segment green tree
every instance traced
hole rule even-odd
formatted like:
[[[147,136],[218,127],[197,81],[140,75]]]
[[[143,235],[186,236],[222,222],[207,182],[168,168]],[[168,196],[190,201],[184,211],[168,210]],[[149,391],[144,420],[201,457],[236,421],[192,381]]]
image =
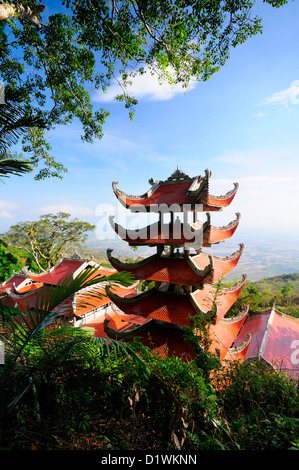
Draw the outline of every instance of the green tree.
[[[115,77],[118,81],[120,92],[115,98],[124,103],[132,119],[137,100],[127,92],[127,86],[136,74],[157,73],[161,81],[180,83],[185,87],[193,80],[203,81],[208,79],[227,62],[231,48],[243,43],[252,36],[262,32],[261,18],[251,15],[255,1],[249,0],[220,1],[212,0],[111,0],[62,0],[60,10],[53,14],[48,14],[45,6],[41,5],[40,0],[13,0],[5,2],[0,0],[0,76],[7,90],[15,92],[15,102],[22,105],[23,109],[34,114],[41,112],[46,124],[45,129],[29,128],[23,139],[23,150],[31,154],[31,161],[34,166],[45,164],[36,177],[38,179],[54,175],[60,177],[65,168],[50,155],[51,149],[46,139],[46,132],[58,125],[67,124],[77,118],[83,127],[82,140],[92,142],[94,138],[101,138],[103,133],[102,127],[110,113],[102,107],[95,108],[91,101],[91,89],[105,91]],[[264,0],[275,8],[286,4],[287,0]]]
[[[23,250],[32,255],[39,269],[42,271],[49,269],[59,260],[62,250],[66,249],[69,243],[84,242],[87,238],[87,232],[93,230],[95,226],[77,219],[69,220],[70,214],[61,212],[57,214],[47,214],[40,216],[40,220],[31,222],[32,221],[20,222],[10,227],[9,231],[4,236],[6,243]]]
[[[13,270],[17,270],[18,264],[18,260],[13,254],[8,251],[7,250],[7,245],[4,241],[0,239],[0,282],[2,282],[7,279],[13,274]]]

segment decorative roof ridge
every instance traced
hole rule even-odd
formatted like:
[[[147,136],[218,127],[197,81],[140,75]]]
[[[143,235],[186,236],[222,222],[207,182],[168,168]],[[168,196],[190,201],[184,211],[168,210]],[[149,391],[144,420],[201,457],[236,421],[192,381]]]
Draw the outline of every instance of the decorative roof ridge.
[[[156,259],[160,258],[159,254],[157,253],[153,255],[138,261],[130,263],[123,262],[117,258],[113,256],[111,256],[113,249],[107,249],[106,254],[109,261],[113,261],[114,264],[119,267],[121,267],[124,269],[127,265],[128,269],[130,268],[134,268],[142,266]]]
[[[239,245],[240,248],[234,252],[232,254],[225,257],[217,256],[218,255],[213,255],[214,260],[225,261],[230,261],[235,259],[241,255],[243,253],[244,249],[244,245],[245,244],[241,243]]]
[[[149,179],[149,183],[152,187],[147,191],[140,195],[129,195],[123,191],[117,188],[118,182],[113,180],[112,185],[113,191],[115,194],[132,200],[145,199],[151,196],[159,186],[167,184],[183,182],[190,182],[191,184],[189,190],[185,193],[190,196],[198,194],[200,192],[201,192],[207,182],[209,177],[211,173],[208,169],[205,171],[206,175],[204,176],[199,176],[191,177],[177,167],[169,177],[165,180],[156,180],[156,181],[152,178]]]
[[[237,193],[239,187],[239,183],[235,182],[237,183],[233,183],[234,187],[234,188],[227,192],[226,194],[217,196],[211,195],[208,196],[212,199],[218,200],[222,200],[227,199]]]
[[[205,231],[209,228],[210,220],[207,212],[207,221],[202,223],[200,227],[198,228],[188,221],[183,222],[179,221],[179,222],[174,221],[173,223],[161,223],[157,221],[150,224],[141,228],[131,229],[126,229],[121,225],[114,221],[116,215],[109,215],[109,222],[112,228],[119,234],[118,230],[129,236],[132,232],[132,234],[141,233],[144,231],[146,231],[152,227],[156,226],[165,227],[175,227],[177,223],[185,227],[190,230],[190,232],[197,233],[202,230]],[[220,231],[224,228],[219,228]]]
[[[151,320],[141,325],[137,325],[133,323],[132,322],[132,327],[128,327],[131,328],[123,331],[119,331],[113,328],[108,326],[110,321],[110,320],[106,318],[103,323],[104,329],[108,337],[115,339],[115,338],[120,339],[125,339],[130,338],[136,334],[136,332],[142,331],[142,330],[146,329],[148,324]]]
[[[0,287],[5,287],[6,284],[16,276],[19,276],[24,278],[24,280],[28,278],[27,274],[29,271],[27,266],[24,266],[18,273],[13,270],[13,274],[6,280],[1,284],[0,283]]]
[[[240,346],[230,348],[228,351],[229,354],[237,354],[243,351],[249,344],[251,340],[252,336],[250,332],[249,331],[246,335],[247,337],[240,345]]]
[[[248,315],[249,309],[249,305],[247,304],[244,309],[239,312],[235,317],[227,318],[225,318],[225,317],[220,320],[221,323],[230,324],[238,323],[241,320]]]
[[[191,255],[188,253],[184,253],[184,257],[191,268],[196,274],[205,276],[206,275],[213,269],[214,264],[213,259],[213,255],[204,253],[200,252],[202,253],[198,253],[195,255]],[[197,267],[194,261],[194,258],[201,256],[202,254],[206,255],[209,259],[209,264],[203,269],[202,270]]]
[[[6,292],[10,297],[18,299],[22,299],[32,295],[35,294],[39,293],[42,289],[46,288],[46,286],[44,284],[38,288],[34,290],[30,290],[23,293],[12,292],[11,288],[6,289]]]
[[[232,292],[241,288],[245,283],[247,279],[247,275],[243,273],[241,279],[236,282],[233,286],[229,287],[222,288],[219,292],[222,293],[227,293]]]
[[[268,318],[266,327],[261,343],[260,348],[258,352],[258,357],[262,357],[264,353],[266,346],[266,345],[270,331],[275,313],[275,307],[273,303],[273,306],[272,306],[269,318]]]

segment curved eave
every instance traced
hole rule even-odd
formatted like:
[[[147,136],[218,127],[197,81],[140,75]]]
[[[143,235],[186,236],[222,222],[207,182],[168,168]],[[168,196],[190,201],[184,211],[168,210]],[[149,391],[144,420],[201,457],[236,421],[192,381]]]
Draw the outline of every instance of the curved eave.
[[[216,282],[223,277],[232,271],[236,266],[237,265],[244,250],[244,244],[240,244],[239,246],[239,250],[235,251],[231,256],[225,257],[213,256],[213,281],[211,282]]]
[[[189,246],[197,249],[201,248],[203,239],[203,234],[210,229],[208,223],[201,224],[199,228],[194,227],[188,223],[161,224],[157,222],[148,226],[139,229],[133,230],[126,229],[114,221],[114,216],[110,216],[109,219],[110,224],[114,231],[125,241],[131,245],[150,245],[154,246],[161,245],[172,245],[176,247]]]
[[[247,276],[243,275],[242,277],[234,286],[220,290],[218,291],[213,285],[206,283],[200,288],[190,294],[194,306],[198,311],[210,316],[210,312],[212,312],[215,305],[216,305],[215,320],[214,318],[215,323],[221,320],[236,301],[240,293],[243,288],[246,281]]]
[[[232,237],[237,228],[239,224],[240,218],[240,213],[236,213],[236,219],[226,226],[220,227],[211,226],[210,229],[208,241],[211,244],[217,244],[223,241]]]
[[[125,241],[132,245],[150,245],[154,246],[161,245],[173,245],[178,247],[187,246],[197,249],[204,247],[209,247],[214,244],[217,244],[233,236],[239,224],[240,218],[240,213],[236,213],[236,219],[226,226],[220,227],[210,226],[210,214],[207,212],[207,221],[203,223],[199,221],[191,224],[187,222],[183,223],[165,224],[155,223],[140,229],[132,230],[126,229],[114,221],[114,216],[109,217],[110,224],[114,231]]]
[[[129,339],[133,337],[148,327],[148,323],[152,320],[149,320],[143,324],[141,325],[137,325],[129,323],[126,326],[123,330],[119,330],[110,326],[109,327],[110,320],[106,318],[104,321],[104,330],[108,337],[119,340],[122,339]]]
[[[124,263],[110,255],[112,250],[107,250],[107,256],[110,263],[119,271],[126,271],[131,272],[136,279],[144,279],[153,281],[185,285],[196,285],[200,283],[208,273],[212,270],[213,264],[212,256],[208,255],[196,255],[198,257],[205,258],[201,263],[197,262],[197,264],[193,262],[191,256],[186,254],[182,257],[176,258],[177,257],[161,256],[157,254],[134,263]]]
[[[161,292],[154,289],[150,289],[134,296],[128,297],[122,297],[115,294],[110,291],[109,286],[106,286],[106,291],[107,295],[111,300],[123,313],[131,315],[137,315],[149,319],[157,320],[178,325],[192,326],[189,318],[193,316],[197,313],[190,301],[189,295],[177,294]]]
[[[225,360],[232,361],[232,360],[236,361],[240,361],[242,362],[245,360],[247,353],[252,337],[251,333],[249,331],[246,335],[246,339],[237,347],[233,347],[229,349],[225,357]]]
[[[169,211],[174,211],[170,206],[175,205],[177,210],[182,211],[185,204],[193,205],[198,204],[198,200],[203,199],[203,203],[207,203],[206,191],[203,190],[207,187],[207,177],[201,177],[199,176],[191,178],[186,175],[181,179],[169,179],[165,181],[156,181],[149,190],[141,195],[129,195],[116,187],[118,183],[114,181],[112,184],[113,192],[122,205],[126,208],[136,210],[136,206],[142,206],[146,211],[150,211],[153,206],[165,205],[169,205]],[[162,209],[167,212],[166,207]]]
[[[209,334],[211,341],[210,351],[213,353],[217,352],[217,354],[220,358],[221,362],[225,358],[228,352],[233,344],[243,325],[248,315],[249,308],[248,304],[239,314],[232,318],[224,318],[218,322],[214,326],[213,324],[209,326]]]
[[[234,198],[237,192],[239,187],[239,183],[234,183],[234,188],[226,193],[225,195],[221,196],[214,196],[209,194],[208,197],[208,204],[218,207],[227,207],[230,205]]]

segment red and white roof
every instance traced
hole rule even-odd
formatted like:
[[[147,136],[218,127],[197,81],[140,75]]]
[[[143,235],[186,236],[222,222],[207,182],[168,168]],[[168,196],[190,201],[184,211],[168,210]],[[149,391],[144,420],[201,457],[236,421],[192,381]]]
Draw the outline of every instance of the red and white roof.
[[[182,211],[185,205],[189,205],[193,208],[190,210],[207,211],[218,211],[227,206],[231,203],[238,189],[238,184],[234,182],[234,188],[224,195],[220,196],[213,196],[209,194],[209,180],[211,176],[211,172],[207,169],[204,176],[191,177],[187,175],[181,170],[177,168],[170,177],[163,181],[158,181],[148,180],[152,187],[145,193],[138,196],[130,196],[117,188],[117,182],[112,182],[113,191],[118,199],[124,207],[135,210],[137,206],[141,206],[149,211],[154,206],[158,206],[165,205],[170,206],[174,204]],[[172,211],[171,206],[168,210]],[[202,205],[201,209],[198,205]]]

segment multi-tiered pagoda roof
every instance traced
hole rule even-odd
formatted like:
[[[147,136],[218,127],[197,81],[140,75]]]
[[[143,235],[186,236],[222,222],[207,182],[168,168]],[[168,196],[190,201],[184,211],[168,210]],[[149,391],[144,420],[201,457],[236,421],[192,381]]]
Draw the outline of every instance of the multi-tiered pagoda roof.
[[[113,191],[120,202],[127,208],[131,209],[140,204],[149,211],[155,206],[165,204],[169,206],[173,204],[179,205],[183,211],[185,205],[190,205],[192,211],[197,205],[202,205],[202,211],[218,211],[227,206],[231,203],[238,189],[238,183],[234,183],[234,188],[224,195],[216,196],[210,195],[209,190],[209,181],[212,174],[208,168],[203,176],[190,177],[177,167],[170,177],[163,181],[155,181],[152,179],[149,180],[151,187],[147,192],[141,195],[128,195],[117,188],[117,182],[113,182]]]
[[[238,298],[246,280],[245,274],[233,287],[222,289],[215,284],[235,268],[242,254],[244,246],[241,244],[238,250],[226,257],[215,256],[204,251],[203,248],[209,248],[232,237],[239,224],[240,214],[236,213],[236,219],[226,226],[218,227],[212,225],[210,212],[222,210],[230,205],[234,198],[239,185],[234,183],[234,189],[229,191],[223,196],[211,196],[209,190],[210,171],[206,170],[204,176],[190,177],[178,169],[165,181],[150,181],[151,189],[141,196],[130,196],[117,189],[117,184],[113,182],[113,189],[116,196],[127,209],[136,212],[155,212],[159,214],[158,221],[141,229],[129,230],[123,227],[110,218],[110,223],[118,235],[130,245],[156,247],[157,253],[134,263],[124,263],[112,255],[112,249],[106,252],[112,266],[118,271],[129,271],[136,280],[152,282],[152,286],[144,291],[131,296],[122,296],[106,288],[107,295],[122,313],[142,318],[149,321],[143,325],[151,328],[151,334],[163,327],[164,335],[168,327],[172,336],[178,334],[178,342],[182,341],[179,331],[181,326],[192,326],[192,318],[200,313],[212,322],[218,335],[222,325],[226,335],[229,348],[234,338],[233,334],[236,330],[236,324],[231,323],[227,324],[224,317]],[[206,212],[206,222],[199,221],[198,214]],[[170,214],[168,224],[164,219],[165,214]],[[194,220],[189,223],[190,213]],[[179,216],[175,213],[183,213],[183,218]],[[146,327],[143,331],[144,338],[146,333]],[[107,322],[106,327],[111,333]]]

